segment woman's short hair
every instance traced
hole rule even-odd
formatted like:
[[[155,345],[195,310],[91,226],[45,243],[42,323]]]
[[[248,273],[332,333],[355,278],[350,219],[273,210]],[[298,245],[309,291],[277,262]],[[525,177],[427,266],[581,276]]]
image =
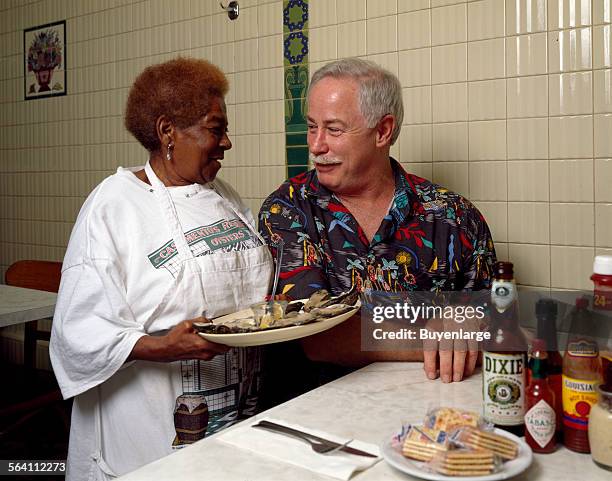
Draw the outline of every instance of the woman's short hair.
[[[396,123],[391,140],[393,145],[399,136],[404,115],[401,84],[396,76],[373,62],[357,58],[347,58],[332,62],[322,67],[314,73],[310,83],[309,92],[321,80],[327,77],[338,78],[351,78],[359,84],[359,108],[367,123],[368,127],[373,128],[383,116],[390,114],[395,117]]]
[[[209,112],[211,100],[216,97],[224,97],[228,90],[228,81],[220,69],[206,60],[180,57],[169,61],[147,67],[136,79],[130,90],[127,101],[124,122],[128,131],[150,152],[158,150],[161,144],[156,131],[156,121],[161,115],[165,115],[179,128],[189,128]]]

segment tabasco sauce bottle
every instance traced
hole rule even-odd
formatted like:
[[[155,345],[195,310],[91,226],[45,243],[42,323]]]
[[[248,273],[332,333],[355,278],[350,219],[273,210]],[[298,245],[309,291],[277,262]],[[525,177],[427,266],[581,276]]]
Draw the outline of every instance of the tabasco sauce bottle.
[[[485,341],[483,355],[483,383],[484,417],[496,426],[520,436],[524,434],[527,341],[519,326],[517,290],[513,274],[513,265],[509,262],[497,262],[495,266],[491,291],[490,324],[489,328],[490,339]]]
[[[547,350],[547,364],[548,384],[554,393],[555,401],[554,407],[557,418],[557,441],[561,443],[562,435],[561,429],[562,407],[562,367],[563,361],[558,349],[558,343],[556,323],[557,315],[557,303],[551,299],[540,299],[536,304],[536,316],[537,320],[536,337],[545,341]],[[531,372],[531,368],[528,372],[528,379]]]
[[[555,409],[555,395],[548,382],[548,357],[546,343],[543,339],[533,339],[531,356],[529,363],[530,381],[526,390],[525,439],[535,453],[552,453],[556,447],[556,434],[559,423]]]

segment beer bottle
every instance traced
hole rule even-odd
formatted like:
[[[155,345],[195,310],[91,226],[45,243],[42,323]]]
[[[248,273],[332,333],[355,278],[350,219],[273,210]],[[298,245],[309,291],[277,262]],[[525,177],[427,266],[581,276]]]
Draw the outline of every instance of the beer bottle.
[[[496,426],[519,436],[524,434],[527,341],[519,326],[517,289],[514,279],[512,262],[497,262],[494,267],[494,272],[491,293],[489,339],[485,341],[483,351],[483,383],[484,417]]]

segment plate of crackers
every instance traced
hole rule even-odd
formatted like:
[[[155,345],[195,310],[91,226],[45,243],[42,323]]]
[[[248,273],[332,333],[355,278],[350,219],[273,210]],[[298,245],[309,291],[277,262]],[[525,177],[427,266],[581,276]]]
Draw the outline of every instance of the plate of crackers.
[[[402,427],[400,432],[385,441],[381,447],[381,453],[386,462],[400,471],[419,478],[438,481],[456,479],[468,481],[488,481],[508,479],[519,474],[528,468],[533,458],[531,448],[518,437],[504,430],[494,428],[483,420],[477,413],[454,408],[438,408],[429,412],[423,424],[407,424]]]

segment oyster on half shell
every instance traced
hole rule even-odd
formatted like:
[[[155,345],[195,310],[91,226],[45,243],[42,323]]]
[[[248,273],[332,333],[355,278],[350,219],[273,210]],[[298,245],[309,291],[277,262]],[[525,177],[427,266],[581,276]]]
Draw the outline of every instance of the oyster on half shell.
[[[293,326],[297,326],[319,321],[343,314],[353,309],[358,299],[358,291],[354,288],[335,297],[327,291],[322,289],[314,292],[306,302],[296,301],[289,303],[283,311],[282,317],[276,316],[270,316],[262,322],[262,318],[255,313],[250,317],[228,320],[221,323],[204,323],[195,325],[200,332],[215,334],[246,333]],[[256,310],[257,305],[253,305],[252,311]]]

